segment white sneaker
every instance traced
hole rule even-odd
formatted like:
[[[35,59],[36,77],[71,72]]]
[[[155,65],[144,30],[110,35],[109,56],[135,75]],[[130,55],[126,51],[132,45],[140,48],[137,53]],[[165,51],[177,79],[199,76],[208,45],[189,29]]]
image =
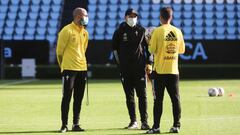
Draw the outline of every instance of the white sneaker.
[[[138,125],[136,121],[134,122],[130,122],[128,126],[124,128],[127,129],[138,129]]]
[[[172,133],[179,133],[180,129],[179,127],[171,127],[169,132]]]

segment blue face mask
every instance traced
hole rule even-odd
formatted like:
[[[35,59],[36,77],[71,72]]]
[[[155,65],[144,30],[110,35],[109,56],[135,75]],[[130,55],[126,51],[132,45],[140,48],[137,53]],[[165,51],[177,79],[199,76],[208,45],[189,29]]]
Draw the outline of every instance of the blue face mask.
[[[80,19],[79,24],[82,25],[87,25],[89,20],[88,17],[82,16],[84,17]]]

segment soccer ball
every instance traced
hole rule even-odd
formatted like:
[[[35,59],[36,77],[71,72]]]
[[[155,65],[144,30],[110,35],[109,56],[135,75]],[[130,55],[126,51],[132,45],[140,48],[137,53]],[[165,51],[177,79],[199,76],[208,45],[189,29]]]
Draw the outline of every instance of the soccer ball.
[[[216,88],[209,88],[208,93],[209,96],[211,97],[218,96],[219,92],[220,91]]]
[[[151,26],[151,27],[146,28],[145,33],[145,38],[147,43],[149,44],[152,34],[156,27]]]
[[[221,87],[219,87],[217,88],[219,93],[218,92],[218,96],[223,96],[224,94],[225,93],[223,88]]]

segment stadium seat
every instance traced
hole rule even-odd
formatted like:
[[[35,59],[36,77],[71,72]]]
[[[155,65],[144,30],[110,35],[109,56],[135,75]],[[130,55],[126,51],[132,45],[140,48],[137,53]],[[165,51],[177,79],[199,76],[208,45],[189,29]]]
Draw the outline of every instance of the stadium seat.
[[[193,6],[195,11],[201,11],[202,13],[203,9],[203,5],[201,4],[194,4]]]
[[[50,10],[50,5],[41,5],[41,12],[49,12]]]
[[[106,17],[106,12],[97,12],[97,18],[100,19],[105,19]]]
[[[118,6],[116,5],[109,5],[108,7],[111,13],[116,12],[117,12],[118,8]]]
[[[146,27],[149,26],[149,19],[140,19],[140,24]]]
[[[89,34],[90,35],[94,34],[94,28],[92,27],[87,27],[87,30]]]
[[[38,5],[31,5],[30,8],[31,12],[34,12],[38,13],[40,8],[40,6]]]
[[[193,39],[198,40],[202,40],[204,38],[203,34],[194,34],[193,37]]]
[[[214,24],[214,19],[205,19],[205,25],[208,26],[213,26]]]
[[[227,11],[226,14],[227,18],[230,19],[234,19],[235,17],[235,11]]]
[[[21,35],[23,35],[25,31],[25,28],[21,27],[19,27],[15,28],[15,30],[16,34]]]
[[[160,22],[160,20],[152,19],[151,18],[150,23],[151,25],[149,26],[155,26],[155,27],[159,26]]]
[[[10,35],[4,34],[3,37],[3,39],[8,40],[12,40],[12,35]]]
[[[37,34],[40,35],[45,35],[47,30],[46,29],[45,27],[37,27],[36,30]]]
[[[20,34],[15,34],[14,36],[13,34],[13,39],[16,40],[23,40],[23,34],[18,35]]]
[[[37,21],[32,19],[33,20],[28,20],[27,22],[27,26],[30,27],[35,28],[35,27],[37,23]]]
[[[119,1],[117,0],[109,0],[111,5],[117,5]]]
[[[30,19],[37,19],[38,15],[38,13],[33,12],[29,12],[29,14],[28,14]]]
[[[14,12],[15,14],[18,10],[18,5],[11,5],[8,7],[10,12]]]
[[[21,28],[25,27],[26,23],[26,20],[24,19],[20,19],[17,21],[16,22],[17,25],[16,26],[20,28],[23,27]]]
[[[0,12],[0,20],[3,20],[4,21],[6,17],[6,12]]]
[[[183,17],[186,18],[190,19],[191,17],[192,19],[192,12],[186,11],[183,12]]]
[[[235,4],[227,4],[225,5],[227,13],[229,11],[234,11],[235,9]]]
[[[26,33],[29,35],[34,35],[35,31],[35,28],[30,27],[26,27]]]
[[[215,7],[217,12],[220,11],[224,11],[224,4],[215,4]]]
[[[215,14],[211,11],[205,11],[204,14],[205,18],[208,19],[212,19],[214,15]]]
[[[35,37],[36,40],[45,40],[46,39],[45,35],[42,35],[36,34]]]
[[[97,21],[96,22],[97,26],[100,27],[105,27],[106,23],[105,19],[101,20],[101,19]]]
[[[150,17],[148,16],[150,16],[148,11],[140,11],[140,15],[142,19],[146,19]]]
[[[108,26],[112,27],[116,27],[117,23],[117,21],[115,20],[108,20],[107,23]]]
[[[138,5],[140,0],[131,0],[131,2],[130,0],[131,4]]]
[[[54,41],[55,43],[56,37],[55,35],[48,35],[46,37],[47,39],[50,43],[50,45],[53,45]]]
[[[122,4],[119,6],[120,12],[124,12],[125,14],[125,12],[128,8],[128,5],[126,4]]]
[[[203,20],[204,19],[194,19],[193,21],[195,26],[199,26],[197,27],[202,26],[204,25]]]
[[[15,23],[15,20],[6,20],[6,23],[7,27],[14,27]]]
[[[212,4],[206,4],[204,5],[205,11],[213,11],[214,7],[214,5]]]
[[[224,27],[225,23],[225,20],[218,19],[215,21],[217,26],[220,27]]]
[[[203,12],[199,11],[194,11],[196,12],[193,12],[195,20],[196,19],[202,19],[203,15]]]
[[[50,19],[57,20],[59,19],[60,15],[60,13],[58,12],[50,12]]]
[[[33,5],[40,5],[41,0],[34,0],[32,1],[31,1]]]
[[[184,26],[191,26],[192,24],[192,19],[184,19],[183,22]]]
[[[5,22],[2,20],[0,20],[0,28],[3,28]]]
[[[53,4],[57,5],[61,5],[62,3],[62,1],[60,0],[52,0],[53,2]],[[95,0],[90,0],[93,1],[97,1]]]
[[[188,11],[191,12],[193,7],[192,8],[192,4],[184,4],[183,7],[184,11]]]
[[[97,5],[95,5],[91,4],[93,5],[89,4],[88,6],[88,10],[89,14],[91,12],[96,12],[97,10]]]
[[[240,1],[239,4],[236,5],[237,9],[237,11],[240,11]]]
[[[97,10],[101,12],[106,12],[107,10],[107,5],[99,5],[101,4],[97,5]]]
[[[214,27],[205,27],[205,30],[206,34],[211,35],[215,34],[214,33]]]
[[[227,19],[226,22],[228,27],[232,27],[236,25],[236,20],[232,19]]]
[[[158,11],[151,11],[150,14],[152,19],[159,19],[160,15],[160,12]]]
[[[1,13],[6,12],[7,12],[8,8],[8,6],[2,5],[0,5],[0,11]]]
[[[110,20],[112,19],[116,19],[118,17],[116,12],[107,12],[107,15]]]
[[[89,19],[90,20],[95,20],[96,16],[96,13],[94,12],[90,12],[88,13]]]
[[[181,27],[182,23],[182,19],[173,19],[173,25],[177,27]]]
[[[114,27],[107,27],[106,30],[107,34],[113,35],[114,32],[116,28]]]
[[[173,18],[176,19],[182,19],[182,12],[173,12]]]
[[[139,11],[139,5],[137,4],[132,4],[131,3],[130,8],[136,9],[135,10]]]
[[[0,1],[1,5],[8,5],[9,1],[10,0],[2,0]]]
[[[218,35],[225,34],[225,28],[223,27],[216,27],[216,31]]]
[[[30,6],[26,5],[20,5],[20,12],[27,13],[28,11]]]
[[[45,5],[50,5],[52,0],[42,0],[42,4]]]
[[[38,26],[41,27],[46,27],[47,25],[47,20],[38,20]]]
[[[201,34],[202,36],[203,32],[203,27],[199,26],[197,27],[195,27],[193,28],[194,34],[199,34],[200,35]]]
[[[15,20],[17,16],[17,13],[15,12],[8,12],[7,16],[9,20],[10,19]]]
[[[40,19],[46,20],[47,18],[48,20],[49,14],[46,12],[41,12],[39,13]]]
[[[57,28],[55,27],[49,27],[47,30],[48,35],[53,35],[53,36],[57,34]]]
[[[226,37],[228,40],[233,40],[237,39],[237,36],[234,34],[227,34]]]
[[[236,33],[236,28],[234,27],[228,27],[226,28],[227,34],[227,35],[230,34],[231,35],[235,35]]]
[[[182,4],[173,4],[172,7],[175,12],[181,12],[182,10]]]
[[[226,38],[225,34],[217,34],[216,37],[217,40],[222,40]]]
[[[8,35],[12,35],[14,31],[14,28],[12,27],[5,27],[4,30],[4,34],[5,32],[4,36],[5,34]]]
[[[52,27],[53,29],[53,27],[56,28],[57,28],[59,21],[55,19],[51,19],[47,21],[50,21],[48,23],[49,25],[48,26]]]
[[[160,4],[151,4],[151,10],[154,11],[160,11]]]
[[[120,0],[121,5],[122,4],[126,4],[124,5],[128,4],[128,0]]]
[[[225,16],[225,12],[222,11],[222,12],[219,11],[215,13],[217,19],[223,19]]]
[[[108,2],[108,0],[100,0],[99,3],[100,1],[100,5],[106,5]]]
[[[183,28],[184,35],[187,34],[191,35],[192,33],[192,27],[186,26],[184,27]]]
[[[112,40],[112,34],[105,34],[105,35],[104,39],[107,40]]]
[[[141,0],[141,3],[144,4],[150,4],[150,0]]]
[[[27,13],[19,12],[18,15],[18,19],[26,19],[27,17]]]
[[[204,39],[208,40],[212,40],[215,39],[215,35],[213,34],[204,34]]]
[[[21,0],[22,4],[25,5],[29,5],[30,4],[30,0]]]
[[[51,7],[50,7],[53,12],[58,12],[58,14],[61,10],[61,6],[59,5],[51,5]]]
[[[98,27],[94,30],[96,30],[96,34],[100,35],[104,35],[105,29],[104,27]]]
[[[150,11],[150,5],[148,4],[141,4],[140,7],[142,8],[139,8],[143,11]]]

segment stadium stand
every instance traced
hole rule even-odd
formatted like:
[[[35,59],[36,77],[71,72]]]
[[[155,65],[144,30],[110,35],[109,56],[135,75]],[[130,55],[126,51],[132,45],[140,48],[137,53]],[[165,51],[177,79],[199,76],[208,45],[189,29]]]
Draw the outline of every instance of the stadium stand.
[[[155,26],[159,26],[159,15],[160,7],[165,6],[172,6],[174,10],[174,16],[173,25],[181,28],[187,40],[196,39],[208,39],[212,40],[217,39],[223,39],[236,40],[240,39],[239,33],[240,19],[240,5],[239,1],[233,0],[162,0],[120,0],[99,0],[101,1],[93,0],[89,0],[88,9],[90,18],[90,22],[93,21],[87,28],[90,32],[90,39],[97,40],[109,40],[116,27],[124,20],[124,13],[127,8],[131,7],[139,11],[139,23],[146,27]]]
[[[51,46],[52,45],[53,46],[56,41],[57,36],[57,32],[59,28],[62,11],[63,4],[64,4],[62,0],[0,0],[0,30],[1,32],[0,39],[5,40],[48,40]]]

